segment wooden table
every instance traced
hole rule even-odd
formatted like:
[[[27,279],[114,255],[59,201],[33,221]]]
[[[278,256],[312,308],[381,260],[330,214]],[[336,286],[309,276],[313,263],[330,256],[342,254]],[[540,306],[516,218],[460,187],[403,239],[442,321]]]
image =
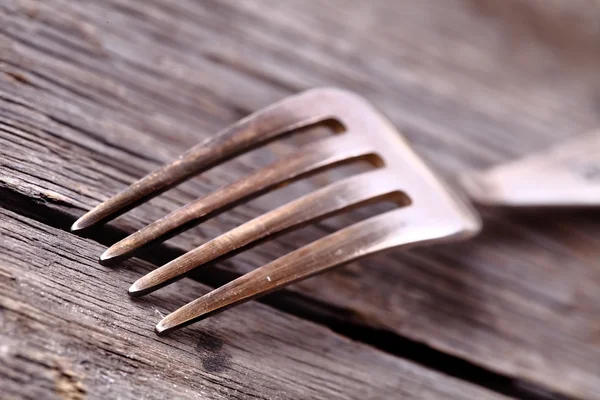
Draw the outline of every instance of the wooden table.
[[[327,174],[239,207],[119,267],[100,267],[96,257],[110,244],[172,210],[264,164],[264,160],[293,148],[293,143],[276,144],[235,160],[171,191],[84,238],[68,233],[68,226],[85,211],[194,144],[249,113],[293,93],[317,86],[339,86],[364,95],[388,116],[427,161],[450,181],[466,168],[481,168],[538,150],[599,125],[600,3],[594,0],[281,0],[177,0],[4,0],[0,2],[0,384],[3,398],[146,398],[332,398],[498,399],[507,396],[528,399],[600,399],[600,214],[595,211],[521,211],[481,209],[486,229],[478,238],[466,243],[377,256],[318,277],[159,339],[151,329],[162,316],[220,284],[327,233],[365,217],[378,209],[360,210],[294,233],[221,263],[144,299],[134,300],[125,295],[127,287],[143,273],[278,204],[335,178]]]

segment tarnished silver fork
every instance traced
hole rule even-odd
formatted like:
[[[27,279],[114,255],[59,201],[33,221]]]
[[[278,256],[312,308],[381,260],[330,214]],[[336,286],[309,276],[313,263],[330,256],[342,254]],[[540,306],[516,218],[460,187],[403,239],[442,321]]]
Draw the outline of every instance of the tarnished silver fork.
[[[133,297],[146,294],[181,278],[194,269],[232,255],[263,241],[326,217],[377,201],[392,200],[400,207],[375,216],[342,229],[277,259],[218,288],[168,315],[155,327],[158,333],[167,332],[337,266],[389,249],[465,239],[478,233],[481,223],[479,217],[469,204],[447,188],[410,148],[408,144],[389,122],[361,97],[349,92],[332,88],[307,90],[253,114],[194,147],[174,161],[141,179],[120,193],[91,210],[74,223],[72,229],[79,230],[106,222],[191,177],[234,157],[278,138],[286,133],[318,123],[331,122],[340,132],[332,137],[319,140],[301,148],[294,154],[193,202],[147,226],[109,248],[100,258],[103,263],[125,259],[141,248],[159,242],[233,207],[290,182],[336,165],[362,159],[374,164],[375,169],[336,182],[260,216],[204,244],[146,275],[134,283],[128,291]]]

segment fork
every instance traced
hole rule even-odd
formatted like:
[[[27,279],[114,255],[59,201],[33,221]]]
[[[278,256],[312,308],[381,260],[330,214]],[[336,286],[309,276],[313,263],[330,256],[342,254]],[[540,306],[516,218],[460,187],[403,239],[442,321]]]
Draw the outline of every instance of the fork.
[[[471,199],[480,204],[491,206],[522,207],[600,207],[600,130],[594,130],[547,149],[507,163],[495,166],[487,170],[466,172],[460,176],[460,183]]]
[[[152,223],[109,248],[99,259],[104,264],[129,258],[144,247],[158,243],[240,204],[291,182],[337,165],[362,160],[369,161],[375,169],[337,181],[260,216],[204,244],[140,278],[128,289],[131,296],[141,296],[178,280],[196,268],[231,256],[264,241],[319,220],[375,202],[393,201],[398,207],[339,230],[283,256],[216,289],[166,316],[156,327],[157,334],[163,334],[332,268],[385,250],[466,239],[478,233],[481,227],[480,218],[467,202],[447,187],[410,148],[408,144],[387,119],[379,113],[364,99],[350,92],[334,88],[319,88],[294,95],[249,116],[195,146],[175,160],[148,175],[87,213],[73,224],[72,231],[78,231],[106,222],[195,175],[294,131],[325,123],[334,128],[336,134],[303,147],[293,154],[197,200]]]

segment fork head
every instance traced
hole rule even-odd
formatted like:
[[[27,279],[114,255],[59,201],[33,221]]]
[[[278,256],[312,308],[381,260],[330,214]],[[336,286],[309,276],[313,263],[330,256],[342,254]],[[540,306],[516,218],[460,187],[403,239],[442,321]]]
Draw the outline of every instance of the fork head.
[[[347,227],[288,254],[229,283],[188,304],[164,318],[156,327],[158,334],[172,330],[326,270],[384,250],[467,238],[477,233],[481,225],[479,217],[469,204],[445,186],[411,149],[405,140],[384,117],[362,98],[350,92],[332,88],[310,90],[291,97],[253,114],[194,147],[174,161],[148,175],[86,214],[73,224],[72,230],[80,230],[105,222],[193,176],[292,131],[325,121],[332,122],[340,134],[302,147],[295,153],[199,199],[160,219],[112,246],[101,257],[101,262],[108,263],[130,257],[142,248],[165,240],[226,210],[290,182],[340,164],[362,159],[371,162],[376,169],[335,182],[258,217],[198,247],[141,278],[128,291],[134,297],[151,292],[184,276],[195,268],[229,257],[258,243],[323,218],[374,202],[390,200],[398,204],[397,208]]]

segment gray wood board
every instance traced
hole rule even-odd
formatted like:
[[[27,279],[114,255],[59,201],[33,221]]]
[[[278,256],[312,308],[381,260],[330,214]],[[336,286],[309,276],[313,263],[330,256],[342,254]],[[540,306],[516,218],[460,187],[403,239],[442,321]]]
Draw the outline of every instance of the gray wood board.
[[[139,177],[246,114],[300,90],[323,85],[341,86],[364,95],[391,118],[425,159],[449,179],[467,168],[483,167],[537,150],[596,126],[600,120],[597,112],[598,64],[596,27],[600,5],[592,1],[549,2],[530,0],[494,1],[299,1],[180,2],[142,1],[8,1],[0,4],[0,187],[7,198],[12,194],[36,202],[42,215],[54,211],[70,221]],[[485,233],[469,243],[374,257],[294,286],[291,290],[315,301],[311,308],[323,307],[328,317],[363,326],[390,331],[505,375],[533,382],[551,390],[574,396],[598,398],[600,391],[599,292],[600,226],[597,212],[520,212],[484,209]],[[112,224],[119,232],[132,232],[181,205],[243,175],[288,146],[272,148],[234,160],[140,207]],[[237,208],[169,242],[170,247],[185,251],[299,193],[335,178],[327,175]],[[240,274],[333,230],[365,216],[361,211],[288,235],[216,267]]]
[[[0,342],[0,384],[4,398],[82,398],[207,399],[260,398],[264,399],[313,398],[363,399],[367,398],[462,399],[498,399],[502,397],[456,379],[448,377],[342,337],[323,327],[256,303],[247,305],[165,338],[158,338],[153,331],[154,323],[163,315],[210,289],[191,280],[142,300],[130,299],[126,292],[127,287],[139,274],[148,272],[154,266],[142,261],[127,262],[120,269],[98,266],[96,255],[102,246],[89,240],[83,239],[0,208]]]

